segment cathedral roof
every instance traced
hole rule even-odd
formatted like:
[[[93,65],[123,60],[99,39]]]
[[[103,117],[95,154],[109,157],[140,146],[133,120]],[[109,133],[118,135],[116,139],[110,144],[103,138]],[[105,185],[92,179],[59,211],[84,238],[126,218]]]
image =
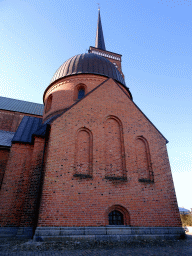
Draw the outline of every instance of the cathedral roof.
[[[0,130],[0,146],[9,147],[11,147],[11,142],[14,136],[15,132],[12,132]]]
[[[80,54],[73,57],[68,60],[62,65],[60,67],[56,72],[53,77],[50,83],[50,84],[54,82],[59,79],[72,75],[83,74],[92,74],[101,75],[106,77],[111,78],[124,85],[125,85],[125,83],[124,79],[114,64],[104,57],[101,56],[96,54],[90,53],[86,53],[84,54]]]
[[[13,137],[12,141],[13,143],[17,142],[28,143],[33,143],[33,135],[35,135],[43,137],[45,136],[47,125],[42,124],[42,118],[33,117],[29,116],[24,116],[18,128]]]
[[[5,110],[13,111],[18,112],[42,116],[43,114],[44,105],[42,104],[30,102],[25,101],[21,100],[14,99],[0,96],[0,109]]]

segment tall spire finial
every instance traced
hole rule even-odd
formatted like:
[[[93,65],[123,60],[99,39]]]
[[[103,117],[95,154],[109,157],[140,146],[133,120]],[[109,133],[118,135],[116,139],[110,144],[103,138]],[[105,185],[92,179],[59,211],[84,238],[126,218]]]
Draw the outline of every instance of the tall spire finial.
[[[106,50],[105,45],[103,33],[101,21],[100,14],[100,7],[98,3],[98,21],[97,26],[96,37],[95,44],[95,48],[100,48],[98,49]]]

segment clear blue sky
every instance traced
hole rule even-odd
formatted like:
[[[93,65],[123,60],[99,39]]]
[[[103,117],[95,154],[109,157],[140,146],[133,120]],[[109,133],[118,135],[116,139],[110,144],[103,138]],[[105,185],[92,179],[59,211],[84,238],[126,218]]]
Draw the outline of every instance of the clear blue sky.
[[[134,101],[169,141],[167,147],[179,206],[192,207],[192,109],[192,62],[192,21],[191,17],[192,11],[192,1],[138,0],[100,1],[102,23],[106,47],[110,51],[122,54],[122,66],[126,83],[132,93]],[[44,91],[58,67],[69,58],[77,54],[86,52],[89,46],[94,46],[98,13],[97,8],[98,1],[88,0],[0,0],[0,58],[0,95],[13,98],[35,102],[42,103],[42,96]]]

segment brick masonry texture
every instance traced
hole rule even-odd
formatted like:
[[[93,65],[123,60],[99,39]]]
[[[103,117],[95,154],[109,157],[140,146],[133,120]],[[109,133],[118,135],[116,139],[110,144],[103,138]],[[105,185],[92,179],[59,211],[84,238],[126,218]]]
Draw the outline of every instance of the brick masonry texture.
[[[25,114],[17,112],[2,110],[0,110],[0,130],[8,131],[12,132],[16,132],[17,129],[23,117],[26,116],[41,117],[37,115]]]
[[[10,157],[8,161],[6,170],[3,181],[2,187],[0,193],[1,198],[0,205],[0,220],[1,226],[13,226],[17,227],[22,226],[29,227],[33,227],[35,222],[35,217],[39,190],[40,184],[40,174],[42,165],[42,161],[44,145],[44,139],[36,137],[35,140],[34,145],[28,145],[17,143],[12,145],[10,153]]]
[[[128,212],[131,226],[147,226],[152,227],[157,226],[161,227],[165,226],[178,227],[181,225],[168,157],[166,147],[166,140],[148,120],[116,83],[111,78],[87,97],[83,99],[52,123],[50,135],[47,150],[47,157],[45,163],[45,172],[41,204],[40,207],[38,226],[103,226],[108,225],[108,209],[114,205],[122,207]],[[122,124],[124,155],[121,150],[120,162],[124,158],[126,180],[110,179],[106,178],[105,132],[106,121],[110,116],[118,119]],[[86,128],[91,132],[93,139],[93,152],[92,173],[91,177],[78,177],[75,162],[76,157],[75,149],[77,133],[80,128]],[[143,136],[149,145],[151,163],[150,166],[153,170],[154,182],[139,182],[139,163],[137,159],[138,148],[137,147],[137,138]],[[73,85],[78,84],[80,80],[88,86],[86,82],[88,75],[81,75],[73,78]],[[72,102],[73,91],[68,101]],[[141,154],[146,151],[141,146]],[[106,160],[113,163],[113,158]],[[115,153],[119,155],[119,148]],[[116,133],[116,128],[114,125],[114,133]],[[61,94],[58,87],[58,95]],[[53,107],[54,105],[54,94],[53,96]],[[86,148],[85,153],[88,152]]]
[[[4,110],[0,110],[0,130],[12,132],[16,132],[16,131],[19,126],[21,121],[24,116],[29,116],[38,117],[40,116],[35,115],[19,113],[20,112],[16,112]],[[2,184],[5,171],[9,157],[10,148],[2,147],[0,145],[0,189]]]
[[[0,157],[4,166],[1,175],[3,179],[0,194],[0,223],[1,227],[82,227],[99,227],[109,225],[108,215],[112,210],[120,211],[124,218],[124,225],[135,227],[181,227],[181,223],[175,193],[166,147],[166,140],[163,136],[145,116],[132,101],[130,95],[123,86],[111,79],[97,75],[82,74],[74,76],[67,77],[55,82],[45,93],[45,109],[49,97],[49,105],[43,117],[44,121],[55,114],[63,112],[64,113],[50,124],[50,130],[44,138],[35,136],[33,144],[16,143],[6,152],[1,149]],[[15,132],[23,116],[18,113],[7,111],[1,111],[1,129]],[[77,101],[78,88],[84,87],[87,96]]]
[[[3,179],[7,163],[7,162],[9,158],[9,148],[2,147],[1,149],[0,147],[0,189],[1,187],[1,186]]]
[[[82,74],[83,75],[74,76],[66,78],[61,79],[60,81],[56,81],[47,91],[45,94],[44,98],[45,106],[47,105],[47,100],[49,95],[52,94],[52,105],[51,110],[47,112],[45,110],[43,116],[44,120],[48,118],[55,113],[68,108],[77,101],[77,87],[80,85],[84,85],[86,94],[93,90],[96,87],[107,79],[108,78],[96,75]],[[129,93],[120,85],[127,94]]]
[[[2,226],[19,226],[22,212],[22,207],[23,205],[28,184],[28,175],[30,164],[30,156],[33,148],[29,145],[24,145],[19,143],[17,144],[13,144],[10,151],[10,156],[8,161],[7,166],[2,185],[0,193],[1,198],[0,205],[0,220]]]

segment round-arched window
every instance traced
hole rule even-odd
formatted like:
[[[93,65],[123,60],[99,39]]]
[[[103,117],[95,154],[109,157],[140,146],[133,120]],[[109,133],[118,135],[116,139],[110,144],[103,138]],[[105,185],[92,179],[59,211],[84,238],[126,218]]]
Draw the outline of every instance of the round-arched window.
[[[78,93],[78,100],[82,99],[85,95],[85,91],[84,87],[80,87],[82,88],[79,88]]]
[[[124,225],[124,221],[123,214],[119,211],[115,210],[111,212],[110,212],[108,216],[109,218],[109,225]]]
[[[46,113],[51,109],[52,103],[52,95],[53,94],[49,95],[46,103],[45,112]]]

